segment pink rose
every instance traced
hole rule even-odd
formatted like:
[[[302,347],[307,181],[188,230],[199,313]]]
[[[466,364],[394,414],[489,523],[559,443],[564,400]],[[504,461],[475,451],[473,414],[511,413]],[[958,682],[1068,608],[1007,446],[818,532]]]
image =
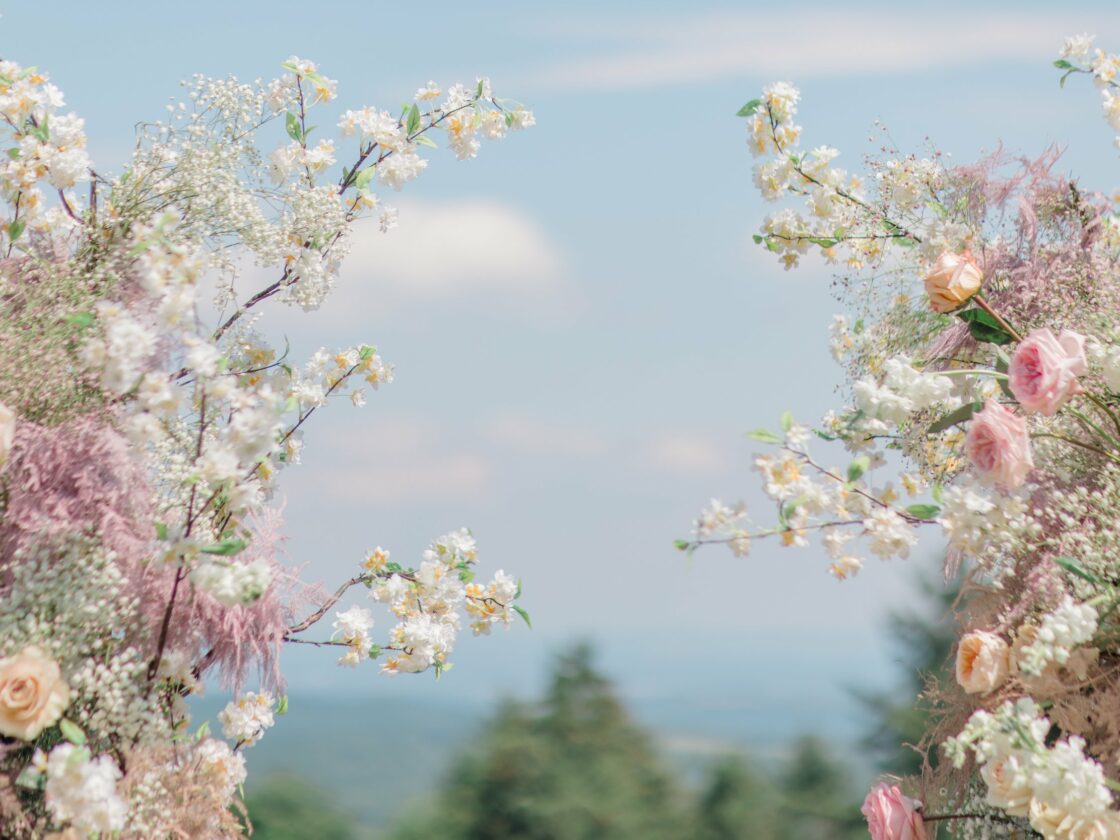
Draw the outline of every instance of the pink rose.
[[[1077,377],[1087,371],[1084,336],[1068,330],[1062,330],[1057,339],[1048,327],[1031,331],[1016,349],[1009,366],[1009,388],[1025,411],[1052,416],[1073,396],[1081,391]]]
[[[924,822],[919,811],[921,803],[903,795],[897,786],[890,786],[885,783],[879,783],[870,790],[860,811],[866,818],[872,840],[926,840]]]
[[[970,422],[964,443],[965,452],[984,480],[1011,489],[1021,486],[1034,466],[1031,454],[1029,435],[1025,421],[1007,408],[989,398],[983,410],[975,414]]]

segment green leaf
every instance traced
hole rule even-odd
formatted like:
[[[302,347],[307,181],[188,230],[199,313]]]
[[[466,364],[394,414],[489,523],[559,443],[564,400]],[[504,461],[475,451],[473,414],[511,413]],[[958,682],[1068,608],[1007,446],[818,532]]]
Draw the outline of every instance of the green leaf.
[[[155,522],[155,528],[157,539],[164,541],[168,540],[169,531],[168,527],[165,523],[159,522]]]
[[[287,714],[289,707],[289,700],[287,695],[281,695],[278,701],[275,713],[281,716]]]
[[[736,117],[749,117],[756,113],[762,105],[762,104],[760,99],[752,99],[742,106],[736,113]]]
[[[303,142],[304,138],[299,118],[293,113],[289,111],[286,114],[286,127],[287,133],[291,139],[299,143]]]
[[[1010,361],[1007,355],[996,347],[996,359],[994,366],[998,373],[1008,374]],[[1013,400],[1017,400],[1010,388],[1008,379],[1004,377],[997,379],[998,384],[1005,396]]]
[[[408,113],[407,120],[407,133],[410,135],[414,134],[420,127],[420,114],[419,109],[416,103],[413,103]]]
[[[910,515],[922,519],[933,519],[940,513],[941,509],[938,505],[932,504],[913,504],[904,509]]]
[[[223,556],[232,556],[237,554],[244,550],[249,544],[245,539],[233,537],[223,539],[216,543],[201,547],[200,551],[207,554]]]
[[[791,411],[787,410],[781,415],[780,422],[781,427],[784,432],[789,432],[794,424],[794,418]]]
[[[769,238],[765,240],[765,245],[768,250],[774,253],[778,253],[782,250],[782,246],[777,240]]]
[[[94,314],[91,312],[78,312],[66,316],[64,321],[80,329],[85,329],[91,326],[94,322]]]
[[[965,422],[971,418],[974,413],[982,409],[983,405],[979,400],[974,402],[967,403],[948,413],[930,425],[927,430],[927,434],[937,434],[955,425]]]
[[[1089,582],[1098,585],[1104,583],[1099,577],[1087,571],[1073,559],[1068,557],[1056,557],[1054,562],[1068,572]]]
[[[476,98],[482,97],[484,86],[484,82],[480,79],[478,82],[476,89]]]
[[[755,244],[761,244],[764,240],[764,236],[757,234],[752,234],[752,238]]]
[[[692,543],[688,540],[682,539],[678,539],[674,541],[674,547],[678,550],[683,551],[687,551]]]
[[[936,503],[941,504],[943,500],[943,486],[939,483],[933,483],[931,490],[931,495]]]
[[[1063,59],[1058,59],[1053,62],[1053,67],[1060,69],[1069,69],[1075,66],[1067,60]]]
[[[758,429],[744,433],[746,437],[751,439],[770,444],[779,444],[783,441],[777,434],[765,429]]]
[[[363,190],[366,188],[376,172],[376,166],[370,166],[360,171],[354,181],[355,187],[359,190]]]
[[[979,308],[973,308],[956,313],[957,317],[968,324],[971,336],[976,340],[983,343],[991,343],[997,345],[1004,345],[1010,343],[1014,338],[1005,330],[993,316]]]
[[[522,581],[519,577],[517,587],[514,597],[515,600],[521,597],[522,591]]]
[[[210,732],[210,724],[208,720],[200,725],[196,733],[196,739],[200,741],[204,740]]]
[[[35,768],[33,764],[28,764],[22,771],[16,779],[15,784],[21,787],[39,790],[44,788],[47,780],[46,775],[38,772]]]
[[[419,145],[427,146],[433,148],[438,148],[438,144],[436,142],[426,135],[421,135],[415,138],[415,142]]]
[[[86,735],[78,725],[63,717],[59,722],[60,731],[64,739],[77,746],[83,746],[86,742]]]
[[[529,628],[532,629],[532,626],[529,614],[525,609],[518,605],[512,605],[512,609],[521,617]]]
[[[367,360],[373,356],[376,352],[376,348],[369,345],[362,345],[359,349],[359,358],[363,361]]]
[[[385,567],[386,571],[393,573],[398,573],[403,570],[401,565],[394,561],[390,561],[392,562],[387,563]]]
[[[461,570],[458,576],[460,581],[465,584],[469,583],[475,578],[476,574],[474,571],[468,570]]]
[[[865,474],[870,467],[870,458],[867,456],[862,456],[853,460],[849,465],[847,471],[847,480],[850,482],[855,482]]]
[[[838,244],[838,241],[835,239],[815,237],[807,237],[808,241],[819,246],[820,247],[826,249],[831,248]]]
[[[25,220],[21,219],[15,219],[8,226],[9,237],[11,242],[15,242],[25,230],[26,224]]]
[[[7,154],[10,159],[15,160],[19,159],[21,155],[21,150],[17,147],[12,147],[7,150]]]
[[[369,658],[374,660],[380,657],[382,650],[381,646],[376,644],[372,644],[369,650]]]
[[[43,120],[38,125],[34,125],[29,129],[29,133],[44,144],[49,143],[49,115],[44,115]]]
[[[299,71],[297,67],[294,62],[288,61],[280,63],[282,68],[298,75]]]

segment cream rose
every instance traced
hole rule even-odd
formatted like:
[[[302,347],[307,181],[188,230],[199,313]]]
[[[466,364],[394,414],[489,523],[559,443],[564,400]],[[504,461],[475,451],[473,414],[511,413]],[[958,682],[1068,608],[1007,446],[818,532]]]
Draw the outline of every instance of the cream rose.
[[[924,278],[924,283],[932,311],[946,313],[960,307],[980,290],[983,280],[983,272],[969,253],[966,251],[961,254],[946,252],[941,255]]]
[[[0,660],[0,734],[30,742],[44,729],[56,723],[69,703],[70,689],[62,678],[58,663],[43,654],[38,647],[29,646],[17,654]]]
[[[1032,791],[1023,773],[1019,773],[1020,769],[1018,759],[1014,756],[1004,756],[991,759],[982,767],[980,773],[988,788],[987,803],[1003,810],[1010,816],[1025,816],[1029,814],[1032,797]]]
[[[0,404],[0,466],[3,466],[7,461],[13,444],[16,422],[16,416],[14,412],[5,405]]]
[[[991,633],[980,631],[975,631],[966,634],[960,641],[957,652],[956,663],[956,680],[968,694],[986,694],[992,692],[1005,682],[1009,674],[1009,646],[1003,639]]]

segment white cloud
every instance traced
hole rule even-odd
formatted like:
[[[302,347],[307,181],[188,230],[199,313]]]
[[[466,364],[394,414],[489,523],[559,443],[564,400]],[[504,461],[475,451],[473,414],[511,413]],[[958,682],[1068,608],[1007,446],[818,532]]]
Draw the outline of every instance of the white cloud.
[[[666,473],[677,476],[713,476],[724,472],[728,459],[728,453],[722,451],[707,439],[693,434],[674,432],[660,433],[650,441],[646,450],[646,460],[656,468]]]
[[[515,207],[494,200],[424,201],[387,202],[400,209],[399,227],[382,235],[373,218],[356,222],[351,252],[343,262],[335,289],[316,314],[316,320],[343,329],[367,323],[371,313],[385,314],[409,305],[427,305],[437,301],[481,299],[489,305],[544,309],[554,314],[571,303],[573,290],[563,283],[565,265],[559,250],[535,219]],[[275,279],[275,272],[248,266],[239,285],[241,299]],[[282,328],[292,328],[302,315],[298,309],[277,305],[270,308],[268,321]]]
[[[518,415],[507,415],[496,419],[489,424],[486,430],[487,435],[498,444],[525,454],[558,457],[583,457],[599,455],[606,450],[606,443],[602,436],[592,429],[562,422],[546,421]]]
[[[348,442],[342,449],[332,448],[327,460],[318,461],[316,452],[309,453],[309,465],[293,469],[306,472],[306,481],[314,487],[315,492],[335,502],[361,508],[376,505],[391,507],[420,507],[443,503],[466,504],[488,497],[492,490],[492,466],[486,459],[474,453],[449,451],[439,431],[434,425],[415,418],[379,418],[360,431],[336,429],[336,436]]]
[[[487,293],[537,296],[555,291],[561,282],[562,257],[543,229],[529,216],[515,208],[496,201],[476,200],[449,202],[400,202],[400,226],[384,235],[372,223],[356,226],[352,251],[341,271],[340,283],[353,292],[354,287],[369,289],[372,296],[427,300]]]
[[[616,52],[565,61],[546,67],[522,81],[527,87],[564,90],[626,90],[748,76],[805,78],[826,75],[920,71],[1017,58],[1042,63],[1056,55],[1065,34],[1083,31],[1087,25],[1083,15],[1021,10],[986,12],[974,7],[963,20],[961,12],[916,16],[910,7],[903,5],[893,14],[869,10],[823,9],[793,16],[787,11],[718,12],[639,21],[604,18],[569,22],[558,27],[568,35],[593,39],[613,38],[625,45]],[[1120,23],[1115,15],[1097,16],[1092,22],[1103,31]]]

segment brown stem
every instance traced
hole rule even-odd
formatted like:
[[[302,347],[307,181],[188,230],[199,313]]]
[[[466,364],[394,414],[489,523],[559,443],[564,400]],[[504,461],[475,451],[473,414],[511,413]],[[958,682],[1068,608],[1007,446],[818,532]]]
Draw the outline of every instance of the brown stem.
[[[975,294],[973,299],[980,308],[996,320],[1002,329],[1012,336],[1014,340],[1019,342],[1023,341],[1023,337],[997,312],[993,309],[987,301],[979,294]]]
[[[368,579],[367,575],[359,575],[342,584],[330,598],[316,611],[300,622],[289,627],[285,636],[303,631],[319,621],[342,597],[350,588]]]

